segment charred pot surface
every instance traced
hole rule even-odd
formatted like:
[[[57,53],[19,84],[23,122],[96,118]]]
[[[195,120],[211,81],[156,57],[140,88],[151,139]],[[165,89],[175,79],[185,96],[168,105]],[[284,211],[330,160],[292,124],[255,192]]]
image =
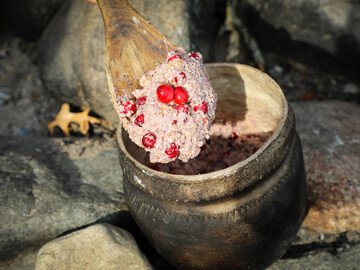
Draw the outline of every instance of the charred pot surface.
[[[119,128],[118,133],[119,155],[124,174],[124,190],[130,211],[138,225],[160,254],[171,263],[185,269],[233,269],[264,268],[280,257],[286,250],[301,224],[305,214],[306,195],[304,166],[300,141],[295,131],[294,117],[277,85],[270,81],[267,91],[273,96],[278,95],[282,112],[271,138],[251,157],[224,170],[201,175],[171,175],[153,170],[141,164],[138,160],[142,153],[131,144],[125,131]],[[255,77],[243,75],[248,110],[252,110],[250,98],[254,98],[246,80]],[[264,79],[263,74],[259,75],[257,70],[239,65],[232,66],[242,71],[256,74],[257,78]],[[229,65],[217,67],[222,73]],[[210,71],[210,80],[215,78]],[[245,114],[243,121],[248,121]],[[227,76],[222,75],[220,80]]]

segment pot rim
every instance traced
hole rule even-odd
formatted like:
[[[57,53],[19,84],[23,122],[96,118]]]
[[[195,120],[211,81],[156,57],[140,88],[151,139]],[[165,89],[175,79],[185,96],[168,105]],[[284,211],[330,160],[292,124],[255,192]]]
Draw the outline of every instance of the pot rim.
[[[142,172],[151,176],[156,175],[163,179],[167,179],[171,181],[182,182],[186,183],[197,182],[205,182],[223,176],[227,177],[233,174],[235,174],[238,168],[245,166],[251,161],[258,158],[265,150],[278,136],[281,131],[285,125],[288,115],[289,108],[288,103],[285,97],[283,92],[278,84],[267,74],[256,68],[247,65],[236,63],[224,63],[221,62],[217,63],[209,63],[205,64],[206,67],[229,66],[240,66],[258,74],[260,76],[272,83],[275,86],[274,89],[277,89],[282,102],[282,116],[279,122],[277,127],[274,132],[262,147],[259,148],[256,152],[246,159],[224,169],[208,173],[192,175],[182,175],[166,173],[155,170],[148,167],[142,164],[135,159],[127,150],[122,139],[122,132],[123,127],[120,122],[117,132],[117,139],[118,145],[123,153],[125,153],[126,157],[132,161]]]

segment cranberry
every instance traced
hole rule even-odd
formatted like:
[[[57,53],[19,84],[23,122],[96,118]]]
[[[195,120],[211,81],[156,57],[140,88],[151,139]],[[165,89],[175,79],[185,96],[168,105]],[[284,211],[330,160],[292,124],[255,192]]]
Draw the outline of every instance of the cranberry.
[[[235,140],[239,137],[237,133],[236,132],[232,132],[229,137],[230,138]]]
[[[169,60],[166,61],[170,62],[172,60],[177,59],[181,59],[181,56],[177,54],[174,55],[167,59]]]
[[[177,157],[178,155],[178,148],[174,142],[170,144],[170,147],[165,150],[165,152],[169,157],[169,158],[173,159]]]
[[[182,87],[179,86],[175,88],[174,91],[175,92],[174,101],[177,104],[181,104],[185,103],[188,99],[188,96],[186,90]]]
[[[173,120],[172,125],[176,125],[177,124],[177,120]]]
[[[145,148],[149,148],[149,149],[153,148],[156,142],[156,135],[152,133],[149,132],[144,135],[142,139],[142,143]]]
[[[196,61],[200,60],[200,55],[199,54],[195,52],[191,52],[190,56],[196,60],[198,60]]]
[[[183,105],[178,105],[176,108],[177,112],[179,113],[183,113],[188,114],[188,108],[187,106],[182,104]]]
[[[129,112],[131,113],[130,116],[133,116],[135,114],[136,110],[136,106],[135,104],[130,102],[131,101],[127,101],[127,102],[123,104],[123,108],[124,108],[123,112],[126,116]]]
[[[174,98],[174,89],[169,85],[160,85],[157,89],[157,94],[159,101],[163,103],[167,103],[171,102]]]
[[[139,114],[136,118],[134,122],[135,124],[141,127],[144,123],[144,114]]]
[[[137,99],[137,104],[140,105],[144,105],[146,102],[147,98],[148,97],[144,96]]]
[[[179,79],[185,80],[187,78],[184,72],[180,72],[179,77]],[[178,83],[178,77],[175,77],[174,79],[175,83]]]
[[[201,111],[206,114],[208,110],[207,104],[205,102],[201,102],[203,103],[199,106],[195,106],[194,109],[195,112],[199,110],[200,111]]]

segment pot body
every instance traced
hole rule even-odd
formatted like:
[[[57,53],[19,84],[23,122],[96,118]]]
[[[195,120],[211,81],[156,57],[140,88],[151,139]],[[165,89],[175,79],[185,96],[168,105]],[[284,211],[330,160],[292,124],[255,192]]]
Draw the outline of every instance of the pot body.
[[[156,171],[144,166],[134,158],[141,151],[130,141],[126,132],[122,128],[118,129],[119,158],[123,171],[124,193],[131,213],[140,228],[159,253],[170,263],[181,269],[263,269],[282,256],[295,236],[305,215],[306,199],[305,174],[301,143],[296,133],[294,116],[278,86],[266,75],[255,69],[235,64],[214,64],[207,67],[213,86],[217,84],[212,79],[215,73],[227,72],[231,78],[234,72],[241,77],[245,89],[244,93],[251,97],[249,80],[257,80],[260,85],[265,80],[269,86],[266,90],[277,102],[281,111],[278,124],[271,138],[251,157],[226,169],[202,175],[172,175]],[[261,97],[254,102],[259,105],[259,100],[266,100]],[[248,104],[247,108],[251,110],[252,105]],[[263,86],[253,92],[262,90]],[[219,78],[227,77],[223,74]]]

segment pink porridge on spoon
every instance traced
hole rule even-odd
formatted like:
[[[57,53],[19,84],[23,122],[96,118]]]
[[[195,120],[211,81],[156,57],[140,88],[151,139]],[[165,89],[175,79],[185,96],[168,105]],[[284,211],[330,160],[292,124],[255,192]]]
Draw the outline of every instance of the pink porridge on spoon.
[[[186,162],[199,154],[201,148],[209,137],[209,132],[215,113],[217,97],[209,81],[200,53],[187,53],[182,49],[168,53],[168,59],[153,70],[146,73],[140,80],[141,88],[133,91],[136,101],[127,101],[119,106],[121,117],[132,141],[150,153],[150,162],[168,163],[177,159]]]

